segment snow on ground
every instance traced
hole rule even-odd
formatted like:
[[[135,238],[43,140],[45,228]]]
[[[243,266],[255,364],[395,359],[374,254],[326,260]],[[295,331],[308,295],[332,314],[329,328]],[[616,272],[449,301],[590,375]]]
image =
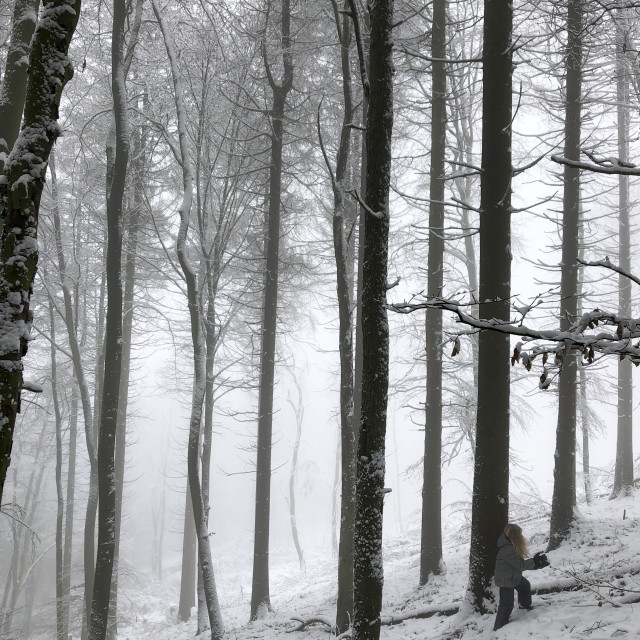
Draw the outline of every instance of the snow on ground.
[[[602,498],[589,507],[581,506],[572,537],[557,550],[549,553],[550,567],[526,574],[535,589],[540,589],[542,594],[533,594],[533,611],[514,610],[509,624],[497,632],[493,632],[494,615],[480,615],[464,611],[451,616],[436,616],[425,619],[407,619],[397,624],[382,626],[381,638],[387,640],[460,638],[467,640],[482,638],[502,639],[531,637],[541,640],[576,639],[602,640],[611,638],[640,639],[640,603],[624,603],[640,597],[640,494],[634,496],[613,501]],[[281,638],[289,630],[291,640],[311,640],[333,638],[327,626],[321,624],[294,631],[293,617],[305,618],[323,616],[333,620],[335,613],[336,563],[319,557],[308,558],[305,575],[299,570],[293,554],[287,564],[276,552],[272,560],[271,594],[274,611],[268,619],[249,624],[250,575],[248,569],[235,571],[230,561],[220,563],[217,579],[228,639],[241,640]],[[426,587],[418,588],[419,531],[414,530],[401,537],[385,540],[385,585],[383,601],[383,618],[407,616],[416,610],[461,603],[467,579],[468,544],[458,543],[459,531],[447,535],[445,541],[446,574],[435,577]],[[195,635],[195,622],[176,623],[177,588],[155,584],[124,596],[126,623],[120,625],[120,637],[130,640],[187,640]],[[548,514],[521,522],[532,553],[545,549],[548,533]],[[580,585],[581,589],[549,594],[547,589],[570,584]]]

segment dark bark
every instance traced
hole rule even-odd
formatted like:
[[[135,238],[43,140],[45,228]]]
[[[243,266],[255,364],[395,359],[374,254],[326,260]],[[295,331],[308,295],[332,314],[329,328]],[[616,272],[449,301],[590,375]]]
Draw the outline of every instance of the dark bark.
[[[575,462],[576,444],[577,374],[577,357],[567,349],[560,374],[558,387],[559,399],[555,454],[554,483],[548,550],[554,550],[568,537],[573,520],[576,497]],[[580,209],[580,170],[565,164],[563,182],[562,258],[560,319],[560,330],[567,330],[577,317],[578,269],[578,248]],[[580,157],[582,64],[582,24],[583,0],[567,0],[567,38],[566,65],[565,132],[564,158],[577,161]]]
[[[66,54],[80,14],[80,0],[71,4],[66,0],[51,0],[44,4],[32,41],[22,129],[0,176],[0,218],[3,223],[1,242],[0,299],[2,306],[0,329],[7,338],[0,351],[0,475],[0,504],[10,459],[16,416],[20,409],[20,397],[23,381],[23,358],[27,352],[31,322],[30,300],[38,255],[36,241],[39,209],[48,158],[54,142],[60,133],[58,122],[58,109],[62,92],[72,73],[72,65]]]
[[[484,11],[482,154],[480,233],[479,300],[498,300],[480,305],[480,318],[510,320],[511,245],[510,232],[511,200],[512,42],[513,5],[509,0],[485,0]],[[496,542],[507,521],[509,498],[509,453],[510,345],[509,336],[493,332],[482,332],[479,339],[478,397],[472,504],[472,521],[468,596],[475,610],[484,611],[494,567]]]
[[[111,179],[107,183],[107,308],[105,338],[105,356],[104,377],[98,440],[98,488],[99,498],[97,554],[92,605],[88,628],[90,640],[104,640],[107,633],[109,607],[116,543],[116,488],[115,455],[122,359],[122,334],[123,298],[121,277],[122,261],[122,212],[129,153],[129,132],[126,105],[124,62],[124,27],[126,15],[125,0],[114,0],[112,47],[112,89],[115,125],[115,159]]]
[[[119,555],[121,530],[126,447],[127,414],[129,395],[133,327],[135,305],[134,296],[135,290],[139,221],[144,202],[143,173],[145,169],[145,143],[147,131],[137,131],[133,152],[134,185],[131,206],[126,217],[126,247],[124,269],[124,291],[123,298],[121,375],[117,419],[115,458],[116,488],[114,568],[111,591],[108,632],[109,638],[117,638],[117,626],[119,566]]]
[[[279,83],[273,78],[268,60],[265,41],[263,48],[264,63],[272,93],[272,105],[270,113],[271,135],[271,146],[267,229],[264,304],[261,341],[256,482],[253,568],[250,620],[255,620],[263,616],[270,607],[269,574],[269,548],[270,502],[273,401],[276,343],[281,200],[282,178],[283,122],[287,96],[293,84],[293,63],[290,30],[291,13],[289,0],[282,0],[281,23],[281,39],[283,63],[283,75]]]
[[[354,535],[354,598],[353,637],[357,640],[378,640],[380,633],[380,616],[383,583],[382,534],[385,463],[385,445],[388,381],[389,338],[386,305],[389,220],[389,193],[391,166],[391,142],[393,123],[393,0],[382,0],[371,5],[368,83],[364,82],[365,92],[370,87],[366,129],[367,164],[365,204],[364,258],[362,268],[362,318],[363,352],[362,404],[357,451],[356,516]]]
[[[10,41],[5,62],[5,68],[0,85],[0,175],[2,175],[5,160],[11,151],[19,134],[22,115],[24,110],[29,66],[26,60],[29,56],[31,41],[36,25],[40,0],[16,0],[14,6],[11,35]]]
[[[436,575],[441,572],[442,552],[441,514],[442,398],[442,336],[443,314],[436,309],[427,309],[425,313],[426,354],[426,372],[425,434],[423,472],[421,549],[420,558],[420,584],[424,585],[432,574]],[[432,63],[431,144],[429,226],[427,289],[429,297],[441,295],[443,283],[444,257],[444,223],[446,123],[447,118],[446,101],[447,74],[444,62],[446,55],[446,0],[435,0],[433,7],[433,17],[431,47]]]

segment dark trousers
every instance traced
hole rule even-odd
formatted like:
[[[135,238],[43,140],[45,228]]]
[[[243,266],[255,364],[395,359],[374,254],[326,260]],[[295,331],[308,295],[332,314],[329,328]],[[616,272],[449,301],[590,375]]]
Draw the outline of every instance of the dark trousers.
[[[494,630],[501,628],[509,622],[509,618],[514,606],[514,588],[509,588],[501,587],[499,591],[500,599],[496,619],[494,626]],[[520,582],[515,588],[518,594],[518,602],[521,607],[528,608],[531,606],[531,585],[527,579],[523,577]]]

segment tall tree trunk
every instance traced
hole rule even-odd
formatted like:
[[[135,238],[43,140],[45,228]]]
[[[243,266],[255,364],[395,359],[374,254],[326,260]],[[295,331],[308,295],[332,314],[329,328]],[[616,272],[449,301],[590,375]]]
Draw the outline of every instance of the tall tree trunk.
[[[569,351],[568,344],[559,377],[559,399],[554,472],[554,484],[548,550],[554,550],[569,535],[574,516],[576,493],[575,466],[576,438],[577,374],[577,356]],[[562,243],[561,297],[560,308],[560,330],[567,330],[577,317],[578,270],[578,246],[580,211],[580,170],[565,164],[564,169]],[[576,161],[580,159],[582,61],[582,28],[583,0],[567,0],[566,94],[565,103],[565,136],[564,157]]]
[[[49,308],[51,347],[50,353],[51,361],[51,376],[52,398],[54,410],[55,425],[56,455],[55,477],[57,500],[57,506],[55,544],[56,576],[55,580],[56,588],[56,640],[66,640],[65,631],[69,626],[64,617],[68,611],[64,586],[64,567],[63,558],[64,536],[64,500],[62,476],[63,466],[62,437],[62,418],[58,394],[58,375],[57,375],[55,318],[53,301],[49,298]]]
[[[40,0],[15,0],[12,23],[11,38],[5,62],[5,69],[0,86],[0,175],[2,175],[6,159],[12,150],[19,133],[25,102],[29,67],[28,60],[32,38],[36,25]]]
[[[341,51],[341,64],[344,113],[334,177],[328,158],[325,158],[331,179],[334,199],[333,222],[333,240],[336,269],[339,328],[338,342],[340,359],[340,417],[341,485],[340,530],[338,553],[338,593],[336,619],[336,631],[341,634],[349,628],[353,615],[353,541],[355,518],[355,491],[356,469],[355,448],[356,438],[354,418],[354,375],[352,291],[352,258],[350,249],[346,194],[351,145],[351,126],[353,119],[351,70],[350,66],[351,20],[348,14],[349,2],[345,0],[342,17],[336,0],[332,3]]]
[[[90,640],[102,640],[106,639],[116,542],[116,484],[115,455],[122,359],[123,315],[123,297],[121,277],[122,259],[122,212],[129,153],[129,131],[126,100],[124,60],[124,27],[126,16],[125,0],[114,0],[112,44],[112,90],[116,131],[115,136],[115,161],[107,195],[107,313],[106,317],[104,378],[98,439],[98,491],[99,495],[98,536],[95,577],[91,613],[88,626]]]
[[[61,94],[72,73],[72,65],[66,54],[80,14],[80,0],[71,3],[67,0],[45,0],[32,41],[22,129],[10,155],[5,162],[0,179],[0,219],[5,220],[0,241],[0,299],[2,310],[0,317],[0,331],[5,338],[0,349],[0,462],[0,505],[10,459],[16,416],[20,409],[20,398],[23,382],[23,358],[26,354],[30,335],[31,321],[30,300],[37,262],[37,228],[40,203],[48,158],[54,142],[59,135],[58,114]],[[56,60],[57,64],[51,66],[51,60]]]
[[[485,0],[484,9],[482,152],[480,232],[479,300],[497,300],[480,306],[480,318],[508,321],[510,317],[511,239],[510,229],[512,161],[511,155],[512,91],[512,35],[513,5],[510,0]],[[472,504],[472,521],[468,596],[473,607],[483,612],[494,567],[496,543],[502,530],[507,523],[509,498],[510,350],[510,336],[488,331],[479,334],[478,397]]]
[[[77,419],[78,405],[77,390],[74,385],[71,394],[69,425],[68,464],[67,481],[63,563],[63,575],[64,621],[66,626],[63,631],[63,639],[67,639],[69,635],[69,617],[71,578],[71,566],[73,543],[73,532],[75,497],[75,487],[77,440]]]
[[[206,345],[203,333],[204,325],[201,300],[195,271],[187,254],[187,239],[193,195],[193,177],[186,119],[179,68],[171,36],[165,23],[155,3],[152,3],[154,13],[162,32],[171,68],[177,117],[183,181],[183,197],[180,207],[180,224],[177,240],[177,255],[186,281],[194,361],[194,374],[188,448],[188,476],[198,543],[198,557],[202,578],[208,613],[212,640],[221,640],[224,634],[224,630],[217,595],[207,524],[207,516],[205,512],[198,464],[200,448],[203,403],[206,391]]]
[[[127,416],[129,393],[132,341],[134,313],[134,292],[135,288],[139,222],[144,200],[143,173],[145,169],[145,143],[147,131],[137,131],[134,149],[134,178],[132,202],[127,218],[126,248],[124,270],[124,286],[122,332],[122,360],[117,423],[115,456],[116,488],[114,569],[111,589],[108,634],[109,638],[117,638],[118,585],[119,581],[119,555],[121,531],[126,445]]]
[[[380,0],[371,6],[371,22],[368,78],[364,83],[365,93],[369,94],[366,130],[367,165],[365,201],[366,205],[365,220],[362,302],[363,363],[362,404],[357,453],[356,510],[354,537],[354,606],[353,627],[355,640],[378,640],[380,633],[380,615],[383,583],[382,534],[385,463],[385,446],[389,360],[389,335],[386,306],[389,217],[389,192],[391,168],[391,137],[393,125],[393,0]]]
[[[293,81],[292,43],[290,33],[290,0],[282,0],[281,23],[281,38],[283,65],[283,76],[280,83],[273,77],[268,59],[266,41],[262,45],[265,68],[272,93],[272,107],[270,113],[271,135],[271,151],[269,176],[268,223],[267,228],[264,303],[261,340],[256,483],[253,568],[250,619],[255,620],[264,616],[270,605],[269,576],[269,537],[272,433],[276,345],[280,228],[280,211],[282,187],[283,122],[287,95],[291,89]]]
[[[196,589],[197,539],[193,511],[192,498],[188,479],[185,497],[185,511],[183,532],[180,597],[179,596],[178,616],[179,620],[184,621],[188,620],[191,615],[191,609],[196,605]]]
[[[632,434],[633,406],[632,362],[626,358],[618,361],[618,382],[617,387],[618,403],[616,460],[614,477],[613,496],[630,495],[633,489],[633,438]],[[630,45],[628,9],[618,8],[615,14],[616,30],[617,121],[618,143],[618,156],[621,161],[629,161],[629,74],[628,53]],[[629,176],[618,175],[619,193],[619,267],[627,273],[631,273],[631,237],[629,183]],[[631,280],[625,276],[619,275],[619,313],[621,317],[631,317]]]
[[[50,159],[49,170],[51,178],[52,198],[52,211],[54,226],[54,234],[61,291],[63,295],[64,317],[75,376],[80,394],[85,426],[85,437],[90,466],[89,494],[85,518],[84,541],[85,615],[86,621],[89,617],[93,590],[93,584],[95,553],[94,541],[95,535],[95,521],[97,506],[97,455],[92,408],[89,387],[85,373],[78,336],[78,331],[68,277],[62,237],[62,231],[58,195],[55,155],[52,151]]]
[[[289,396],[288,401],[294,412],[296,417],[296,436],[292,456],[291,468],[289,478],[289,506],[290,520],[292,535],[298,558],[301,571],[305,571],[305,563],[303,550],[300,543],[297,525],[296,503],[295,496],[295,489],[297,477],[298,458],[301,441],[302,429],[304,414],[304,403],[302,389],[297,379],[294,379],[298,394],[297,405]]]
[[[436,309],[427,309],[425,313],[426,345],[426,371],[425,435],[424,450],[422,500],[422,520],[420,566],[420,584],[425,585],[431,575],[441,574],[442,550],[441,515],[442,395],[442,330],[443,322],[442,313]],[[434,0],[431,47],[433,60],[432,66],[431,144],[428,267],[428,276],[427,292],[429,296],[437,296],[442,294],[444,262],[444,222],[446,123],[446,91],[447,77],[444,60],[446,56],[446,0]]]

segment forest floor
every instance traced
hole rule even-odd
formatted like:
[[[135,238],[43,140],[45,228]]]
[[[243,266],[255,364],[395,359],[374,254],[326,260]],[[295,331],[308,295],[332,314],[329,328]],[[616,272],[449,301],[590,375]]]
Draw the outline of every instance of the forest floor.
[[[494,614],[480,615],[464,610],[449,616],[438,615],[427,618],[410,618],[417,613],[461,604],[467,580],[468,545],[458,543],[452,533],[445,541],[446,572],[418,588],[419,544],[418,530],[385,541],[385,572],[383,619],[394,618],[396,623],[383,625],[380,638],[391,640],[418,638],[429,640],[492,638],[497,639],[532,637],[542,640],[579,639],[599,640],[613,638],[640,639],[640,567],[640,494],[634,496],[612,501],[602,497],[589,507],[582,506],[571,538],[557,550],[549,553],[550,567],[526,574],[534,589],[541,591],[533,597],[533,611],[514,610],[509,624],[497,632],[493,632]],[[335,560],[309,558],[304,574],[294,563],[282,568],[279,557],[273,559],[271,589],[273,611],[266,620],[249,623],[250,576],[223,566],[219,570],[219,591],[228,639],[242,640],[282,638],[287,631],[291,640],[317,640],[335,637],[325,624],[317,623],[294,632],[299,624],[292,619],[326,618],[329,622],[335,615],[336,579]],[[156,583],[125,598],[124,622],[120,627],[120,638],[131,640],[187,640],[195,635],[195,622],[176,623],[177,591]],[[548,534],[548,515],[540,515],[521,523],[530,542],[531,553],[545,548]],[[572,591],[552,592],[572,585],[577,588]]]

